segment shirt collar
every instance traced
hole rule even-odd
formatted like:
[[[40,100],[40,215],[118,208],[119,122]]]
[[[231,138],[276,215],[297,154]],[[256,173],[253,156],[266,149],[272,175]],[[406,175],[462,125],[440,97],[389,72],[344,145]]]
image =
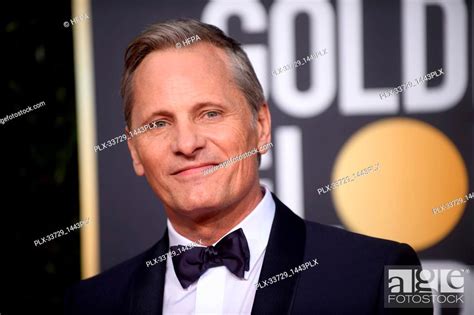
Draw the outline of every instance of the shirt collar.
[[[273,221],[276,207],[270,191],[266,186],[262,185],[262,192],[264,192],[264,196],[253,211],[238,224],[232,228],[229,232],[224,235],[221,239],[232,232],[240,228],[242,228],[248,243],[250,254],[249,270],[245,272],[244,278],[248,279],[249,274],[254,267],[258,259],[264,252],[268,242]],[[192,243],[192,241],[181,235],[175,230],[168,218],[167,222],[169,241],[170,246],[183,245],[187,245]],[[219,240],[212,245],[218,244]]]

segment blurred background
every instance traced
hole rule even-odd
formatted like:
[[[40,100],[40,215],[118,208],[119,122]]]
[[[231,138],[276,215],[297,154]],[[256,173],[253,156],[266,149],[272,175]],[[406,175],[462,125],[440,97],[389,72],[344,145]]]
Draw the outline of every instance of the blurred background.
[[[2,99],[0,109],[1,118],[44,101],[45,106],[0,125],[2,170],[0,231],[1,235],[0,314],[61,314],[64,288],[80,278],[79,232],[73,233],[36,247],[34,241],[77,222],[79,218],[79,191],[76,104],[72,31],[63,27],[63,21],[71,17],[71,4],[67,1],[58,1],[50,5],[40,2],[13,2],[3,9],[0,15],[1,49],[1,67],[0,84]]]
[[[1,237],[0,314],[61,313],[64,289],[80,279],[90,277],[142,252],[161,238],[166,222],[162,206],[144,179],[135,176],[126,144],[121,143],[96,153],[92,147],[122,134],[125,127],[119,91],[124,52],[129,42],[149,24],[173,18],[194,18],[217,26],[242,43],[252,62],[265,91],[272,115],[272,149],[262,158],[261,180],[301,217],[369,235],[408,243],[416,249],[425,267],[454,268],[474,265],[474,198],[436,215],[431,210],[473,192],[474,122],[472,92],[472,2],[465,0],[389,0],[221,1],[58,1],[54,5],[14,3],[1,13],[2,64],[1,87],[5,99],[0,106],[0,119],[44,100],[45,106],[0,125],[3,166]],[[419,78],[439,69],[445,74],[396,95],[380,97],[383,92]],[[378,163],[379,169],[323,194],[321,189],[334,181]],[[90,224],[54,240],[35,247],[34,241],[89,217]],[[324,49],[328,53],[297,68],[275,75],[271,72]],[[474,305],[469,302],[461,309],[436,309],[436,314],[474,314]],[[474,284],[472,271],[466,281]]]

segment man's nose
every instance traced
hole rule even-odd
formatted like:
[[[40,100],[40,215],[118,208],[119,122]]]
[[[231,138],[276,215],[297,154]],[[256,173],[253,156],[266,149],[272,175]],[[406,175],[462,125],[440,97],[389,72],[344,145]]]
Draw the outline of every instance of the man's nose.
[[[198,150],[204,146],[204,139],[199,132],[199,128],[195,124],[191,123],[179,123],[176,129],[175,139],[172,143],[172,148],[173,152],[177,153],[181,153],[187,156],[192,155]]]

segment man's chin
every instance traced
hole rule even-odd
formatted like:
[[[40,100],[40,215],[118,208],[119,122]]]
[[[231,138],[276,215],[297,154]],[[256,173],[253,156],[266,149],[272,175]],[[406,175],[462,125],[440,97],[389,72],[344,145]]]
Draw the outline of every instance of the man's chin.
[[[177,203],[179,204],[178,208],[186,212],[203,212],[212,211],[213,209],[217,209],[222,206],[222,202],[215,200],[215,198],[202,198],[205,196],[201,196],[197,199],[192,198],[188,198],[184,203],[181,199],[181,201]]]
[[[193,181],[174,183],[171,186],[174,192],[179,192],[178,196],[179,194],[182,198],[186,198],[193,199],[191,198],[211,200],[215,198],[216,194],[226,189],[225,187],[228,187],[227,180],[226,178],[211,178],[203,177],[203,178]]]
[[[175,185],[169,185],[166,190],[166,194],[158,194],[159,198],[160,199],[171,208],[189,213],[203,211],[205,212],[222,208],[229,204],[233,194],[232,191],[226,181],[219,181],[219,183],[215,180],[206,179],[206,180],[196,183],[190,183]]]

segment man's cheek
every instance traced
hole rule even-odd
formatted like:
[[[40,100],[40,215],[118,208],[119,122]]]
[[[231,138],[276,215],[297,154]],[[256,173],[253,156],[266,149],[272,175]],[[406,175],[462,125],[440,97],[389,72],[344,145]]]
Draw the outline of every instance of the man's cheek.
[[[144,150],[142,149],[139,154],[139,161],[142,167],[143,175],[146,176],[148,181],[159,178],[158,175],[164,167],[166,165],[163,158],[150,150]]]

